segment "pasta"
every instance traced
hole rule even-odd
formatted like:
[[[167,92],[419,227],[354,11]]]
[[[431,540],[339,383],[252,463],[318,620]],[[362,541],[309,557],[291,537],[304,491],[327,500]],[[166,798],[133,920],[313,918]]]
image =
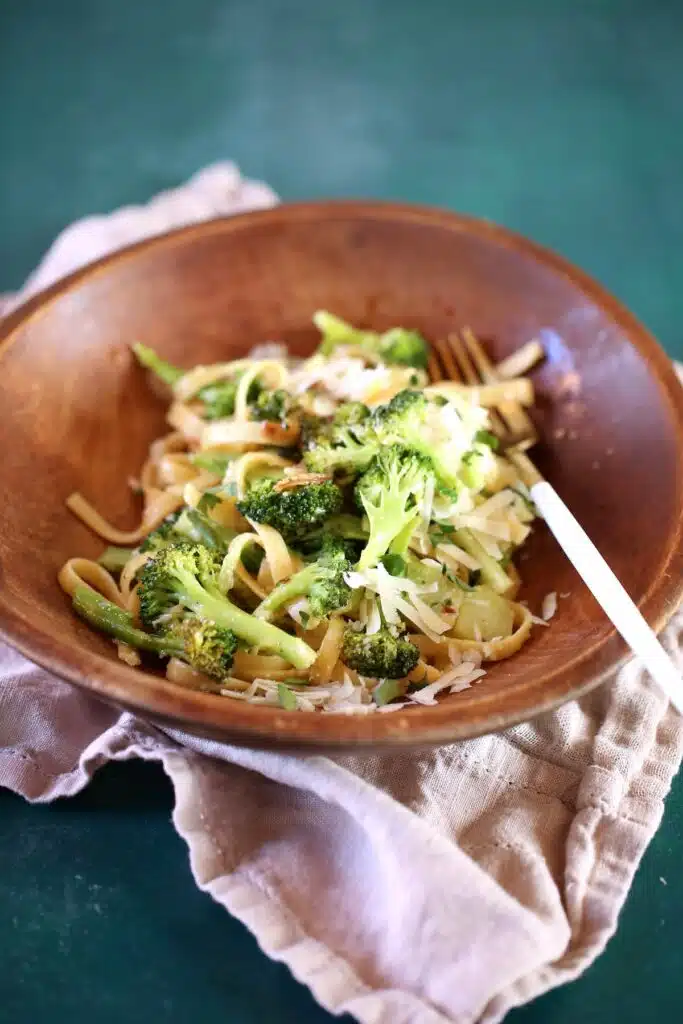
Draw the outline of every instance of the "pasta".
[[[537,620],[516,598],[521,578],[511,559],[529,535],[536,514],[526,488],[490,430],[489,407],[533,403],[533,385],[524,375],[543,352],[532,342],[504,362],[499,383],[470,387],[451,381],[427,382],[431,355],[418,332],[397,328],[380,334],[356,329],[326,312],[313,317],[323,336],[318,352],[306,360],[291,360],[283,347],[271,345],[245,359],[181,371],[142,345],[133,346],[139,362],[163,381],[169,391],[168,434],[154,442],[133,486],[143,499],[140,525],[131,531],[119,530],[77,493],[69,496],[67,507],[110,546],[97,562],[71,557],[58,575],[78,614],[113,638],[120,658],[133,667],[150,657],[163,660],[168,679],[181,686],[214,692],[230,698],[294,710],[356,713],[433,703],[440,692],[464,690],[486,673],[481,664],[511,657],[526,643]]]

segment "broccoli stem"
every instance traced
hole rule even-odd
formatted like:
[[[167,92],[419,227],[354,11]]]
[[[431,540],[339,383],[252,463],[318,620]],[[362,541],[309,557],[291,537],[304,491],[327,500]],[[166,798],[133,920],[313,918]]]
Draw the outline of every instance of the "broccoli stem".
[[[234,605],[225,597],[215,595],[206,590],[189,571],[180,569],[177,574],[184,591],[182,597],[185,604],[194,612],[232,631],[250,646],[264,648],[272,651],[287,660],[297,669],[306,669],[315,661],[316,653],[306,643],[267,622],[256,618]]]
[[[173,532],[196,543],[200,543],[212,550],[226,551],[230,543],[237,535],[236,531],[222,525],[197,509],[185,508],[177,520],[173,528]]]
[[[468,529],[459,529],[454,534],[454,539],[466,552],[474,557],[480,563],[482,577],[498,594],[506,594],[512,586],[512,581],[499,563],[487,553],[481,544]]]
[[[407,687],[407,679],[393,679],[389,678],[381,681],[374,689],[372,695],[374,703],[378,706],[384,706],[396,699],[405,695]]]
[[[182,377],[184,376],[186,371],[176,367],[161,358],[153,349],[140,343],[136,343],[132,345],[132,349],[140,365],[152,372],[167,385],[172,386]]]
[[[110,572],[117,573],[121,572],[132,555],[134,550],[129,548],[113,546],[109,546],[98,558],[98,564]]]
[[[75,588],[72,597],[73,607],[77,614],[98,630],[107,634],[118,640],[138,649],[150,651],[160,655],[170,656],[174,655],[183,656],[183,644],[166,638],[154,636],[136,628],[131,615],[87,585],[80,585]]]
[[[376,566],[395,540],[402,548],[405,538],[410,539],[420,517],[420,512],[416,509],[414,514],[397,532],[396,525],[401,512],[405,513],[404,509],[399,509],[395,502],[391,503],[387,495],[381,518],[378,514],[370,519],[370,536],[367,544],[361,553],[357,568],[361,571]]]
[[[308,593],[317,576],[317,566],[313,564],[304,568],[274,588],[258,606],[253,613],[257,618],[268,620],[284,605]]]

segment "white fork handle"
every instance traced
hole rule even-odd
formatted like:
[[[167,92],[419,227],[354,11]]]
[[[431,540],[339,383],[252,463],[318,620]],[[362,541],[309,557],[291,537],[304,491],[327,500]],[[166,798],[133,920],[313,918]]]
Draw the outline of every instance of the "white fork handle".
[[[679,713],[683,714],[683,680],[680,672],[621,584],[588,536],[548,481],[541,481],[531,486],[531,495],[551,531],[569,559],[617,630],[665,693]]]

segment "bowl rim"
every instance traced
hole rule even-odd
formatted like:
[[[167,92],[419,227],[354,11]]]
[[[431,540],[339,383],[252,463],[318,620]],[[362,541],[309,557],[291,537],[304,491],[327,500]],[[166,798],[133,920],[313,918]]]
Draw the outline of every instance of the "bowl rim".
[[[528,720],[590,691],[616,670],[629,656],[628,647],[613,629],[546,677],[543,699],[501,713],[494,710],[498,698],[474,687],[455,706],[444,702],[434,707],[415,706],[389,714],[353,715],[306,714],[257,705],[189,690],[36,629],[0,592],[0,637],[33,662],[111,703],[174,727],[254,747],[327,749],[394,748],[442,744],[496,731]],[[615,322],[643,358],[669,404],[679,448],[683,450],[683,390],[668,356],[652,335],[628,309],[593,278],[556,253],[523,236],[489,220],[427,206],[371,200],[322,200],[294,203],[208,220],[147,238],[87,264],[30,297],[0,321],[0,361],[27,322],[45,313],[51,304],[85,281],[142,252],[185,244],[188,239],[220,233],[237,234],[261,223],[359,218],[429,225],[472,235],[521,253],[567,279]],[[663,559],[639,605],[652,628],[663,629],[683,598],[683,499]]]

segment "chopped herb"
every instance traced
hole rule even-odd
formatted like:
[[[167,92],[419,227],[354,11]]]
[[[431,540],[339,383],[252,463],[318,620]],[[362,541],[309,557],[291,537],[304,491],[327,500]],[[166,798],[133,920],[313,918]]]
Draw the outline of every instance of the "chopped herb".
[[[241,562],[245,569],[253,576],[257,574],[259,570],[265,554],[263,548],[257,544],[248,544],[243,548],[241,556]]]
[[[221,502],[221,498],[214,488],[211,488],[204,492],[197,505],[197,509],[201,512],[207,512]]]
[[[400,554],[389,552],[382,558],[382,562],[387,571],[391,576],[398,577],[405,576],[406,572],[406,561]]]
[[[487,445],[494,450],[498,450],[500,443],[499,438],[490,431],[481,428],[475,435],[475,441],[479,443]]]
[[[286,710],[296,710],[298,706],[296,696],[290,688],[285,683],[281,682],[278,685],[278,698],[281,707]]]
[[[300,613],[300,619],[302,627],[306,629],[309,623],[311,617],[304,609]]]
[[[511,489],[524,503],[530,512],[536,517],[538,514],[536,507],[531,498],[520,489],[513,487]]]

